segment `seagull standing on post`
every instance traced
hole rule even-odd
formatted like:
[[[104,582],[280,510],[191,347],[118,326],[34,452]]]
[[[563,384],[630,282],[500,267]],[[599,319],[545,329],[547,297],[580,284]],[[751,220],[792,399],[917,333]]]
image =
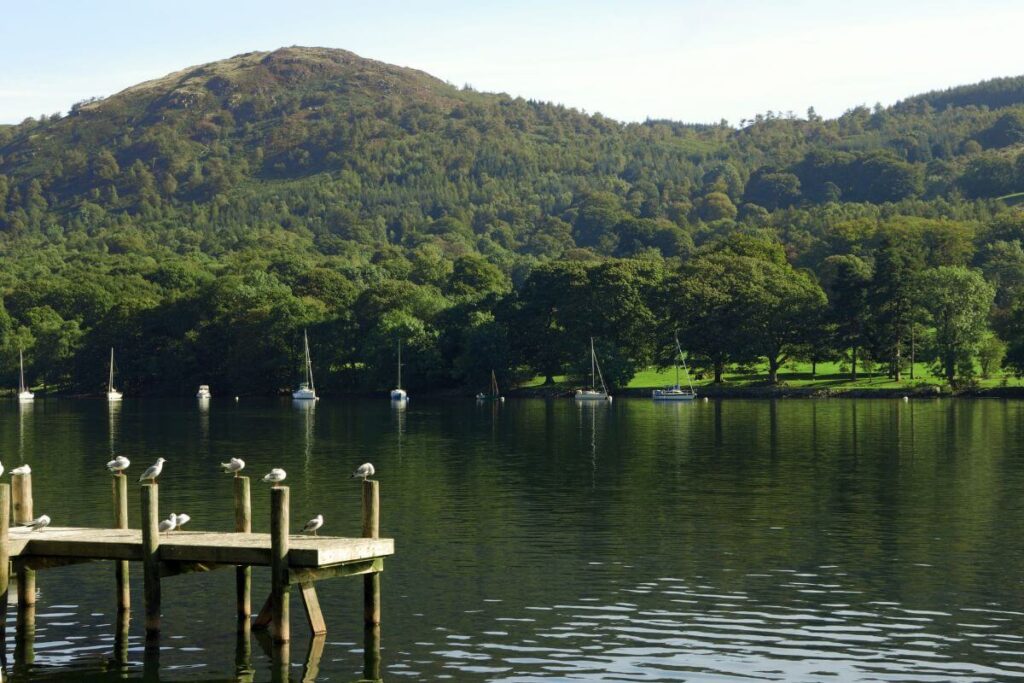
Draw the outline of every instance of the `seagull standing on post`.
[[[370,463],[365,463],[360,465],[351,476],[352,479],[360,478],[364,480],[364,481],[375,474],[374,466]]]
[[[245,468],[245,461],[239,458],[232,457],[227,463],[220,463],[225,473],[231,473],[236,477],[238,477],[240,472]]]
[[[155,482],[162,472],[163,464],[167,461],[162,457],[157,459],[156,463],[145,470],[139,478],[139,483],[149,480]]]
[[[111,473],[120,474],[130,466],[130,460],[124,456],[116,456],[113,460],[107,462],[106,466]]]
[[[27,464],[17,467],[11,471],[11,475],[26,475],[31,473],[31,467]]]
[[[287,476],[285,470],[278,468],[273,468],[268,474],[263,477],[262,481],[270,483],[276,488],[280,482],[284,480]]]
[[[306,523],[300,533],[312,533],[315,537],[317,534],[317,530],[323,526],[324,518],[322,514],[318,514]]]

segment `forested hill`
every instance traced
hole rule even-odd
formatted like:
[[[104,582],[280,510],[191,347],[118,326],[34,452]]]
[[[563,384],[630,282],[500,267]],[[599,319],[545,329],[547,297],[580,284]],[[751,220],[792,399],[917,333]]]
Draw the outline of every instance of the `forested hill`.
[[[391,375],[393,341],[402,336],[411,344],[409,381],[422,386],[484,385],[489,367],[500,368],[504,378],[567,371],[579,335],[598,332],[581,313],[571,329],[549,314],[545,330],[564,329],[563,351],[542,359],[508,334],[530,305],[525,296],[543,272],[579,268],[585,281],[598,273],[648,284],[671,277],[741,233],[779,244],[786,264],[826,286],[823,264],[832,255],[853,255],[873,270],[877,249],[893,231],[914,235],[925,265],[981,267],[1008,316],[1013,300],[1004,266],[998,279],[984,269],[993,249],[1020,250],[1013,196],[1024,188],[1024,78],[1005,78],[910,98],[889,108],[854,107],[834,121],[807,114],[766,113],[748,121],[699,126],[661,120],[629,125],[559,106],[455,87],[421,72],[375,62],[338,49],[286,48],[269,53],[251,53],[181,71],[102,99],[75,104],[68,113],[0,127],[0,343],[0,363],[9,380],[16,348],[25,347],[34,381],[89,391],[102,385],[104,348],[117,346],[126,386],[137,391],[183,391],[202,380],[236,392],[267,392],[292,384],[297,336],[308,326],[327,390],[385,387]],[[657,357],[657,343],[621,351],[621,375]],[[628,320],[663,319],[669,311],[620,283],[614,295],[637,296],[645,309]],[[864,353],[882,360],[881,342],[863,339]],[[736,362],[757,354],[748,349],[727,355]]]

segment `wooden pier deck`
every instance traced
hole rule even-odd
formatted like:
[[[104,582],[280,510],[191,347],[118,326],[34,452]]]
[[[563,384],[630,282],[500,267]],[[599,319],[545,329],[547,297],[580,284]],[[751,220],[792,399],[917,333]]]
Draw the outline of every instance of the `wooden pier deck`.
[[[286,647],[291,637],[289,599],[291,586],[297,586],[310,630],[320,639],[327,630],[314,585],[320,580],[361,575],[364,583],[363,617],[364,627],[364,680],[379,680],[381,601],[380,580],[385,558],[395,554],[394,539],[379,537],[379,483],[371,480],[362,481],[362,538],[299,535],[291,533],[289,487],[279,485],[270,489],[270,533],[252,533],[250,478],[241,475],[233,479],[235,532],[221,532],[194,530],[159,533],[159,484],[147,481],[140,488],[141,529],[128,528],[128,479],[122,474],[113,475],[113,528],[98,528],[50,526],[36,531],[12,525],[32,520],[33,506],[31,474],[15,474],[10,485],[0,483],[0,650],[2,646],[11,569],[17,574],[18,598],[18,638],[27,639],[34,630],[35,577],[38,570],[93,561],[112,561],[121,634],[127,627],[130,607],[129,562],[141,562],[147,646],[161,631],[162,580],[182,574],[232,568],[236,571],[235,603],[240,632],[247,642],[249,629],[270,629],[274,642]],[[271,568],[268,595],[258,615],[251,621],[252,566]],[[287,671],[287,656],[283,656],[283,671]]]
[[[144,553],[141,529],[124,529],[50,526],[38,532],[15,526],[10,529],[10,557],[16,564],[32,569],[53,566],[56,561],[122,560],[143,561]],[[160,535],[160,561],[190,562],[211,565],[271,566],[271,534],[191,531],[175,531]],[[288,567],[292,569],[322,569],[383,558],[394,554],[394,539],[350,538],[322,536],[289,535]]]

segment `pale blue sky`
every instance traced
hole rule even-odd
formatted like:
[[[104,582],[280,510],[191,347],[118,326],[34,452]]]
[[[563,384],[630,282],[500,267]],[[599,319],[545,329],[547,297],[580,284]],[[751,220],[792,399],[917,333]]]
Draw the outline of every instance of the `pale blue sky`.
[[[811,106],[830,117],[858,104],[888,103],[918,92],[1000,76],[1024,74],[1020,32],[1024,26],[1024,2],[999,0],[953,1],[898,0],[759,2],[712,2],[705,0],[606,2],[599,0],[404,3],[307,0],[294,2],[173,0],[159,4],[138,0],[7,2],[0,27],[0,123],[66,110],[82,98],[109,95],[138,82],[239,53],[291,45],[310,45],[343,48],[373,59],[418,68],[456,84],[559,103],[622,120],[665,118],[687,121],[739,120],[767,110],[804,112]]]

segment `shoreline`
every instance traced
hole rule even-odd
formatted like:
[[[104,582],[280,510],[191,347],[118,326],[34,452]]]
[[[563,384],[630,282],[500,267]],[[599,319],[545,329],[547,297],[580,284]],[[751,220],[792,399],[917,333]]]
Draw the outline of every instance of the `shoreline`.
[[[812,399],[842,398],[846,399],[939,398],[1005,398],[1024,399],[1024,387],[969,388],[954,390],[936,385],[912,387],[862,388],[800,387],[762,385],[756,386],[719,386],[709,385],[695,388],[697,398],[722,399],[784,399],[789,398]],[[571,399],[575,390],[556,385],[511,389],[504,393],[506,399]],[[423,390],[415,393],[410,400],[418,398],[450,400],[472,399],[474,394],[461,390],[444,389],[440,390]],[[104,395],[53,392],[48,394],[37,394],[37,399],[107,400]],[[367,399],[388,399],[386,392],[362,392],[330,393],[320,398]],[[612,398],[650,399],[653,387],[620,389],[612,392]],[[142,398],[194,398],[194,396],[165,394],[140,394],[126,396],[126,400]],[[288,393],[277,394],[245,394],[237,397],[248,399],[287,399]],[[236,398],[233,394],[214,396],[220,400]],[[0,398],[17,402],[14,393]]]

